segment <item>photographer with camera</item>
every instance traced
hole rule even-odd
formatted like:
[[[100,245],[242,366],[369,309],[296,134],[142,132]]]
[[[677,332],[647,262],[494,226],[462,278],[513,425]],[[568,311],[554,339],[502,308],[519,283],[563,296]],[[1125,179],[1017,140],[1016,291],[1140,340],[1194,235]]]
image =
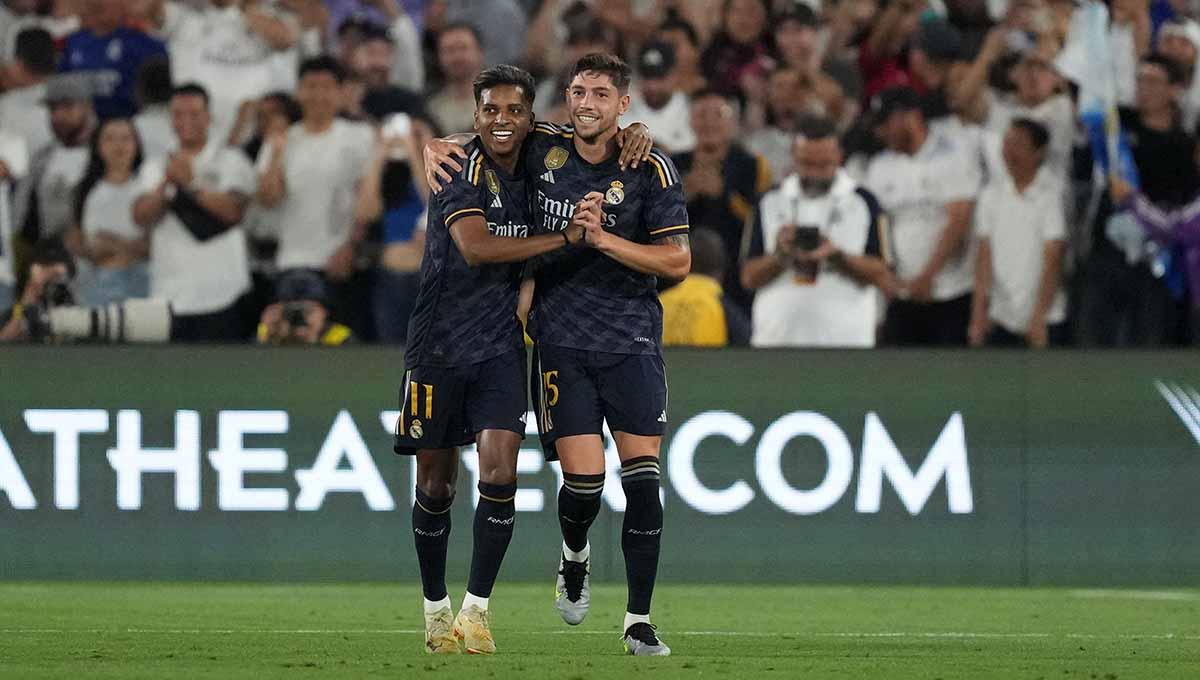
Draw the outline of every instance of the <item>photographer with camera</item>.
[[[73,298],[69,288],[76,272],[75,264],[69,252],[58,241],[48,240],[39,245],[32,260],[24,289],[18,301],[10,308],[0,312],[0,343],[29,342],[45,337],[49,310],[56,307],[72,304]]]
[[[328,309],[328,291],[324,280],[318,271],[298,269],[281,273],[276,284],[275,302],[264,310],[257,332],[257,343],[267,345],[317,345],[329,347],[340,346],[353,341],[352,333],[348,327],[331,321]]]
[[[131,299],[109,305],[89,307],[75,305],[76,265],[70,253],[59,239],[47,239],[37,246],[25,278],[26,284],[18,303],[10,309],[0,311],[0,343],[31,342],[163,343],[168,341],[176,334],[176,324],[168,302],[161,299]]]
[[[897,287],[888,261],[886,221],[874,196],[858,186],[842,168],[843,157],[834,122],[822,116],[802,120],[792,149],[796,171],[762,199],[753,227],[747,259],[740,270],[744,288],[757,291],[753,304],[753,347],[873,347],[876,337],[878,295],[875,288],[889,294]],[[766,252],[767,244],[775,246],[773,252]]]

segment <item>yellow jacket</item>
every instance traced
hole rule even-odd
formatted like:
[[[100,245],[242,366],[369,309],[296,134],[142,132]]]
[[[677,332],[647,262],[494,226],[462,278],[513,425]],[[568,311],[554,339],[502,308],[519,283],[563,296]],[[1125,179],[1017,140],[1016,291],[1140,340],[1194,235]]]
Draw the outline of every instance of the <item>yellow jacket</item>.
[[[693,273],[686,277],[682,282],[660,294],[660,300],[663,307],[663,346],[724,347],[729,344],[729,335],[725,309],[722,301],[723,291],[721,284],[715,279],[706,275]]]

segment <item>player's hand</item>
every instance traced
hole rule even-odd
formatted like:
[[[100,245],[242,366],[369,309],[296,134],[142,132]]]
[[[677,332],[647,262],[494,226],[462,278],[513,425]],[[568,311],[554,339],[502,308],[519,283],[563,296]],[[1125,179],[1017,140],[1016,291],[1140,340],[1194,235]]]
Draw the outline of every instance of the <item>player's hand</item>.
[[[597,192],[591,192],[577,203],[570,227],[577,227],[583,231],[583,240],[592,247],[598,247],[602,244],[606,233],[603,228],[603,215],[600,205],[602,198]]]
[[[461,171],[463,166],[454,158],[468,159],[468,155],[463,146],[445,139],[435,139],[430,141],[425,145],[423,155],[425,164],[427,181],[431,189],[436,193],[440,192],[445,183],[453,181],[453,173]]]
[[[653,146],[653,139],[647,126],[641,123],[635,123],[627,127],[619,130],[616,136],[616,141],[621,150],[619,161],[620,168],[624,170],[628,167],[637,168],[640,163],[648,159]]]

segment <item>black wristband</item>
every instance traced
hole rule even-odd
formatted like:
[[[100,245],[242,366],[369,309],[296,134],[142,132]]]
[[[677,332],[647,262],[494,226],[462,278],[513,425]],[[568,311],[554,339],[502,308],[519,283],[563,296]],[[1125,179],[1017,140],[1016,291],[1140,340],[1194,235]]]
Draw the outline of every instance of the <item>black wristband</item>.
[[[565,230],[561,232],[560,232],[564,239],[565,245],[568,247],[572,245],[572,244],[566,231]]]

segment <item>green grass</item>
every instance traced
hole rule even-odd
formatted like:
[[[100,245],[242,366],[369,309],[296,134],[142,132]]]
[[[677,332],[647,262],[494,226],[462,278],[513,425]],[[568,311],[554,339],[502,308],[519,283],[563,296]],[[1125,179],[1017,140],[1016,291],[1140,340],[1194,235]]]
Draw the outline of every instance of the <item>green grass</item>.
[[[491,602],[499,654],[493,657],[434,658],[423,655],[418,588],[408,585],[14,584],[0,584],[0,678],[53,678],[348,678],[577,679],[628,678],[653,670],[653,678],[885,678],[889,680],[1016,679],[1200,679],[1200,592],[1150,593],[1025,589],[862,587],[661,586],[656,594],[655,621],[676,654],[666,659],[634,659],[621,656],[619,629],[624,587],[607,585],[595,588],[591,616],[580,628],[566,629],[552,608],[551,586],[501,583]]]

